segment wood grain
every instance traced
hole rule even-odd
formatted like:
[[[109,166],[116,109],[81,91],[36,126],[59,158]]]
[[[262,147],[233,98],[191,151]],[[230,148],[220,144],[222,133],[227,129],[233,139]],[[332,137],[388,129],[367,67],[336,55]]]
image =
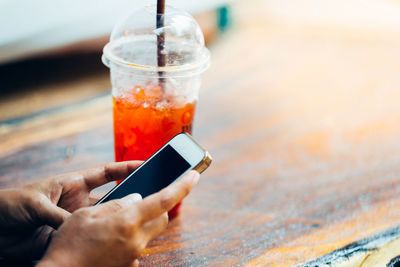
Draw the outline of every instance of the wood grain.
[[[184,202],[182,215],[170,223],[168,230],[150,244],[141,260],[142,266],[289,266],[304,263],[355,241],[394,227],[400,223],[400,144],[398,140],[400,133],[400,93],[398,89],[400,82],[400,35],[340,29],[324,29],[303,25],[277,24],[253,9],[239,4],[242,12],[235,28],[212,47],[212,67],[205,75],[196,116],[194,131],[196,139],[208,149],[214,158],[213,166],[203,174],[200,183]],[[88,167],[113,160],[113,150],[110,95],[100,95],[94,98],[20,122],[4,123],[0,126],[0,187],[17,186],[55,174]]]
[[[400,244],[400,231],[399,227],[395,227],[395,228],[385,231],[373,236],[364,239],[350,244],[340,249],[334,251],[315,260],[306,263],[303,267],[323,266],[336,266],[340,267],[351,266],[358,266],[362,267],[375,266],[390,266],[389,263],[392,262],[394,257],[398,263]]]

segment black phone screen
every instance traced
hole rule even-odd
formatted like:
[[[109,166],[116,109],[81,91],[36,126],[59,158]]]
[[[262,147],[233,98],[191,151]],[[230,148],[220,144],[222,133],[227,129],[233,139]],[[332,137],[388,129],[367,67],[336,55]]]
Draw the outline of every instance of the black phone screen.
[[[144,198],[159,191],[172,183],[187,170],[192,166],[178,153],[169,144],[161,150],[150,160],[142,165],[130,175],[109,195],[100,202],[105,202],[114,199],[118,199],[123,197],[132,193],[139,193]]]

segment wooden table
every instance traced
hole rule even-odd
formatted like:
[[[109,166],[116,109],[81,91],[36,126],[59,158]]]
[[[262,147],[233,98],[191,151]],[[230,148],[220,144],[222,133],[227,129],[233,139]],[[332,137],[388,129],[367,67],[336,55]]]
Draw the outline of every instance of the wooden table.
[[[212,47],[212,67],[205,74],[196,116],[194,135],[213,155],[214,161],[211,168],[205,172],[199,184],[184,202],[181,216],[170,223],[168,230],[149,245],[141,262],[145,266],[289,266],[307,262],[353,242],[376,235],[354,246],[362,246],[378,238],[380,247],[399,237],[400,211],[400,89],[400,35],[389,32],[379,32],[279,23],[244,4],[237,4],[236,9],[241,11],[234,28],[223,36]],[[108,92],[15,119],[4,120],[0,125],[0,188],[19,186],[48,176],[101,164],[113,160],[111,97]],[[333,262],[349,255],[349,247],[319,259],[319,264]],[[89,79],[95,82],[100,80],[103,87],[108,86],[107,74],[103,72]],[[81,80],[70,86],[82,86]]]

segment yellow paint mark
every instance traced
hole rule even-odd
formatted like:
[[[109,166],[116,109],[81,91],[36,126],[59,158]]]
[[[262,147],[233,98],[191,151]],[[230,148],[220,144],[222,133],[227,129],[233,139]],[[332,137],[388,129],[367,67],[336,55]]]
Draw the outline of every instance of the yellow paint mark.
[[[394,258],[400,255],[400,239],[397,239],[387,244],[378,250],[366,256],[366,257],[360,266],[364,267],[385,266]]]
[[[400,198],[392,199],[390,203],[379,203],[367,210],[354,215],[342,222],[337,222],[326,226],[322,228],[311,231],[280,247],[273,248],[265,251],[262,255],[248,262],[245,266],[292,266],[307,262],[356,241],[381,232],[397,225],[400,220]]]

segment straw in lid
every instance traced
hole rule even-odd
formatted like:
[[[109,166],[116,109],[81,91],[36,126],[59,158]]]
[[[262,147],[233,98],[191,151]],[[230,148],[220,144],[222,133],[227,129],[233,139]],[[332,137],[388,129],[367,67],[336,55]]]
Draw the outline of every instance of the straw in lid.
[[[110,41],[103,49],[103,61],[105,65],[111,68],[117,67],[121,71],[134,72],[138,75],[149,75],[157,74],[166,77],[186,76],[198,74],[204,71],[209,65],[209,61],[210,55],[208,50],[204,45],[204,38],[201,30],[199,26],[192,16],[185,12],[168,6],[166,7],[164,17],[164,27],[156,28],[156,6],[147,6],[137,10],[127,17],[119,21],[114,28],[111,34]],[[157,36],[163,36],[164,40],[162,52],[165,56],[165,66],[158,66],[157,61]]]

